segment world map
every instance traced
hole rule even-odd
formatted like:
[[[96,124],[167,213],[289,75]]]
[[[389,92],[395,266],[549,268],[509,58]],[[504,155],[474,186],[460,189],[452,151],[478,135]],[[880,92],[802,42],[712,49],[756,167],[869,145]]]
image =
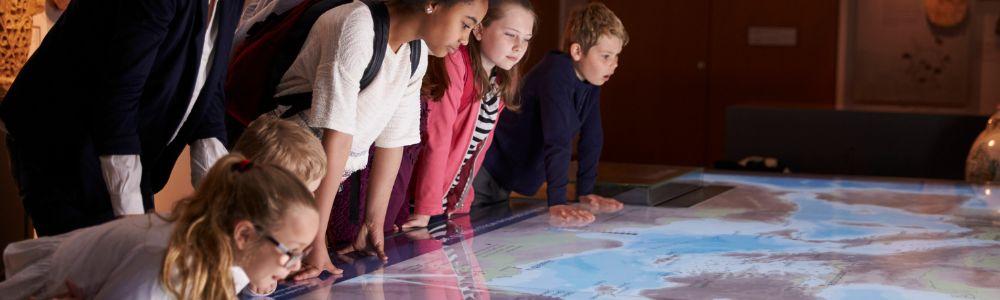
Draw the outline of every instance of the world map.
[[[705,184],[732,186],[731,190],[689,208],[628,207],[615,213],[599,214],[596,222],[582,227],[559,227],[551,225],[547,215],[537,210],[522,221],[496,228],[473,227],[464,219],[452,219],[447,235],[424,236],[427,253],[327,287],[323,292],[332,298],[361,297],[384,299],[816,299],[1000,299],[1000,203],[993,202],[974,186],[944,182],[896,182],[705,174]]]

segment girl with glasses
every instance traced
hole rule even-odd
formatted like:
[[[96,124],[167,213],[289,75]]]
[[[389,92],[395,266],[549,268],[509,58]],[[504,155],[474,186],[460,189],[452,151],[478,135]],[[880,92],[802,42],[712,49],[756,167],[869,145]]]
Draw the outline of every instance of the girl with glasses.
[[[151,214],[123,218],[101,225],[82,229],[65,234],[11,244],[3,253],[8,279],[0,284],[0,295],[21,299],[31,296],[41,299],[63,296],[90,299],[234,299],[239,291],[251,283],[257,286],[267,286],[301,268],[301,257],[309,252],[309,247],[318,230],[319,216],[312,194],[299,179],[284,169],[268,164],[256,164],[235,153],[221,159],[213,167],[195,195],[182,201],[171,216]]]

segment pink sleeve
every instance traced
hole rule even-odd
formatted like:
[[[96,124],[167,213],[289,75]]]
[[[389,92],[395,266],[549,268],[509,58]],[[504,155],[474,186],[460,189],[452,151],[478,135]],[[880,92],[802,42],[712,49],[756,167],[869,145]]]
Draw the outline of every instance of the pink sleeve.
[[[468,62],[463,58],[463,54],[459,51],[448,55],[445,59],[445,63],[450,82],[442,98],[437,101],[427,101],[427,123],[426,134],[427,138],[422,148],[414,174],[415,186],[415,213],[425,215],[435,215],[443,213],[442,200],[446,192],[451,179],[447,173],[446,167],[451,145],[453,130],[457,118],[458,110],[467,77]]]

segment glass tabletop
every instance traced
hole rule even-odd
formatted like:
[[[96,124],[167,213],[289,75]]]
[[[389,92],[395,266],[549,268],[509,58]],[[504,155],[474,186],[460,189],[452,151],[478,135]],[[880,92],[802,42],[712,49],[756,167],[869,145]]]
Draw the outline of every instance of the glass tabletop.
[[[720,193],[682,207],[627,206],[621,211],[597,214],[597,221],[585,226],[567,227],[548,218],[543,200],[516,199],[508,205],[473,210],[471,214],[433,222],[429,228],[387,236],[386,249],[390,260],[385,263],[371,257],[335,257],[344,276],[327,276],[292,285],[283,285],[273,298],[461,299],[602,299],[721,298],[796,299],[808,298],[853,299],[863,298],[904,299],[945,298],[1000,299],[1000,205],[989,186],[972,186],[961,182],[870,178],[844,178],[705,172],[702,178],[706,187],[728,187]]]

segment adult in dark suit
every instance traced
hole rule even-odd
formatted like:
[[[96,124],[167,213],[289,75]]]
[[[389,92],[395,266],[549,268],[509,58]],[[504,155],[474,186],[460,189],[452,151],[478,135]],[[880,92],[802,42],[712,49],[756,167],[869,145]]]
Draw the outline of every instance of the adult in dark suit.
[[[195,182],[224,152],[223,85],[234,31],[243,5],[243,0],[73,0],[16,78],[0,108],[0,118],[5,126],[13,171],[25,207],[39,235],[53,235],[101,223],[122,215],[143,213],[153,208],[153,195],[166,184],[176,160],[186,145],[192,145],[192,174]]]

